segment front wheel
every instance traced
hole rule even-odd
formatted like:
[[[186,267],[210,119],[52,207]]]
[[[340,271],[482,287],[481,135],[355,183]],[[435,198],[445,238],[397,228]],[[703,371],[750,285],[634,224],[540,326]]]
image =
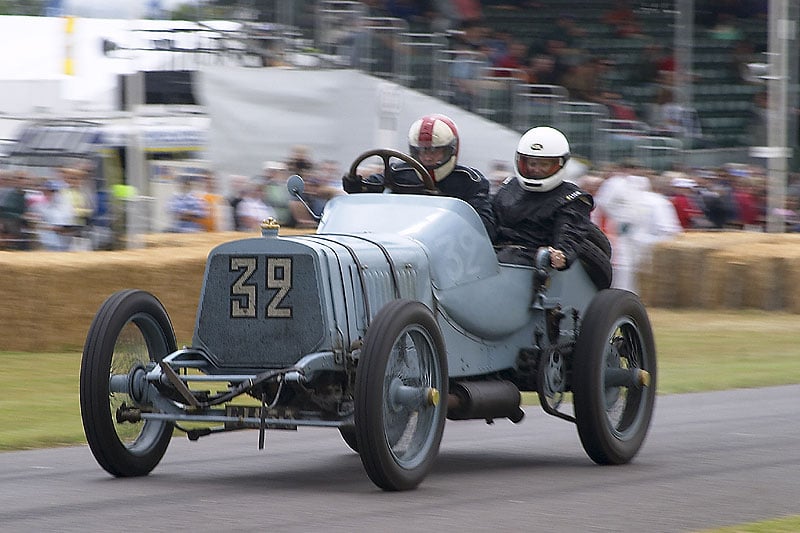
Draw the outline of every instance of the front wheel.
[[[629,462],[639,451],[649,427],[655,402],[657,369],[654,338],[646,310],[637,296],[630,292],[617,289],[607,289],[596,294],[586,311],[575,347],[573,363],[573,391],[576,422],[582,444],[589,457],[598,464],[623,464]]]
[[[167,449],[173,430],[173,423],[149,420],[136,422],[120,421],[116,416],[122,405],[135,406],[135,401],[127,395],[110,390],[110,376],[128,376],[132,369],[144,367],[152,361],[158,361],[176,350],[175,334],[166,311],[160,302],[151,294],[137,290],[122,290],[110,296],[99,309],[90,327],[84,348],[80,373],[80,399],[81,413],[85,434],[92,453],[101,467],[114,476],[126,477],[147,475],[160,461]]]
[[[419,302],[407,300],[395,300],[386,305],[376,316],[366,333],[356,375],[355,386],[355,432],[358,450],[367,474],[376,485],[387,491],[408,490],[418,486],[431,469],[439,448],[444,429],[448,389],[447,364],[444,343],[440,330],[431,311]]]
[[[359,453],[359,451],[356,434],[354,426],[344,426],[339,428],[340,434],[343,440],[352,451]]]

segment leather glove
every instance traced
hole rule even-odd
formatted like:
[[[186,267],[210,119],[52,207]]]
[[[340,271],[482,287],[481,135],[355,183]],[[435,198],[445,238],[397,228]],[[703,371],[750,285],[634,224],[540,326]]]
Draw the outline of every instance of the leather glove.
[[[355,179],[348,174],[345,174],[342,179],[342,184],[344,191],[350,194],[357,193],[382,193],[384,189],[383,178],[380,174],[374,174],[364,179],[357,175]]]
[[[363,192],[362,187],[362,183],[359,175],[352,177],[347,173],[342,176],[342,184],[343,190],[349,194],[358,193]]]

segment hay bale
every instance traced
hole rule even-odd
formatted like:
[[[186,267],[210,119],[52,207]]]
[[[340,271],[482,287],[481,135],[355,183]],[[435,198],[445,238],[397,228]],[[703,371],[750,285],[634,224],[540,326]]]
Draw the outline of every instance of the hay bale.
[[[115,291],[127,288],[148,290],[160,299],[170,314],[180,343],[190,342],[207,254],[216,244],[253,235],[242,233],[219,233],[214,234],[164,234],[146,237],[149,248],[110,252],[0,252],[0,286],[4,299],[0,312],[0,350],[51,351],[82,348],[89,325],[102,302]],[[640,276],[644,302],[649,306],[677,308],[742,308],[777,309],[800,313],[800,235],[738,232],[690,232],[654,248],[652,268]],[[303,231],[281,230],[281,234],[308,233]]]
[[[79,349],[83,344],[92,319],[103,301],[115,291],[130,288],[142,289],[152,293],[162,301],[171,317],[179,342],[189,342],[191,338],[207,255],[212,248],[224,242],[253,236],[253,234],[231,233],[165,234],[145,236],[144,241],[151,247],[132,250],[101,252],[0,252],[0,286],[5,302],[0,309],[0,350],[49,351]],[[309,230],[280,230],[283,235],[305,233]]]
[[[650,305],[670,307],[705,308],[744,308],[797,310],[797,280],[800,273],[795,266],[800,258],[800,234],[768,234],[752,232],[688,232],[670,242],[659,245],[654,251],[654,263],[662,271],[649,280],[650,285],[657,285],[657,290],[653,290],[654,298],[644,300]],[[675,272],[671,277],[663,272]]]
[[[114,252],[90,252],[56,253],[36,252],[15,254],[13,262],[0,256],[0,283],[6,303],[0,311],[0,337],[4,339],[3,349],[28,351],[70,349],[82,346],[87,331],[95,313],[105,299],[115,291],[127,288],[139,288],[151,292],[161,299],[170,313],[178,338],[190,339],[208,248],[208,246]]]

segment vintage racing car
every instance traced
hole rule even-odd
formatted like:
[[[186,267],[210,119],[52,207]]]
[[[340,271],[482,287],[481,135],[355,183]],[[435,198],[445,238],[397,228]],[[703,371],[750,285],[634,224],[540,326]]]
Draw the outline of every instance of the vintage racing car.
[[[161,460],[176,428],[193,440],[216,432],[257,429],[261,449],[266,431],[321,425],[338,429],[346,444],[359,453],[368,477],[382,490],[411,490],[424,480],[437,456],[446,420],[480,419],[522,421],[521,391],[536,392],[545,412],[575,423],[585,452],[598,464],[628,463],[639,451],[650,425],[656,390],[656,351],[646,308],[634,293],[610,288],[588,256],[562,272],[550,269],[547,249],[537,252],[535,267],[500,263],[477,213],[464,201],[439,195],[367,194],[337,196],[327,204],[316,234],[281,237],[275,224],[264,223],[262,236],[232,241],[213,248],[208,257],[191,346],[178,349],[168,313],[156,297],[142,290],[124,290],[111,295],[100,307],[87,334],[80,374],[80,404],[87,441],[98,463],[113,476],[146,476]],[[421,164],[399,151],[374,150],[361,155],[349,170],[353,174],[365,157],[398,158],[417,169],[429,190],[436,189]],[[302,179],[292,177],[289,189],[302,198]],[[396,187],[389,169],[384,182],[389,191]]]

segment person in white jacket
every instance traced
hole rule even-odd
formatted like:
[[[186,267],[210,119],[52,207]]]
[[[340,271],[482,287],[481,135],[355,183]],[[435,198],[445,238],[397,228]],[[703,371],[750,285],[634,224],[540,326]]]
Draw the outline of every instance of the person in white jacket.
[[[55,180],[48,180],[42,187],[43,198],[35,206],[32,213],[36,221],[37,233],[43,249],[50,251],[66,251],[70,249],[72,244],[72,238],[69,230],[72,226],[75,216],[72,204],[63,192],[65,186],[62,182]]]
[[[615,176],[606,180],[600,187],[595,198],[597,204],[613,223],[615,235],[613,261],[613,278],[612,287],[623,289],[638,293],[637,275],[650,265],[653,246],[657,243],[673,237],[682,231],[674,206],[664,195],[653,191],[648,177],[635,173],[628,173]]]

